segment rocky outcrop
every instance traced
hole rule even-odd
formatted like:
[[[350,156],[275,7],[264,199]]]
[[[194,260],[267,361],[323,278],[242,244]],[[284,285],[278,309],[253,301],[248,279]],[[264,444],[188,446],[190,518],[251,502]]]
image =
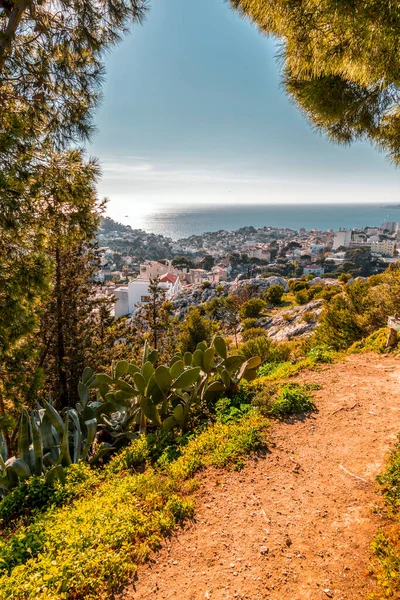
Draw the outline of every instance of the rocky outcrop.
[[[268,331],[268,336],[273,340],[282,342],[287,341],[293,338],[304,338],[311,334],[317,325],[318,318],[322,312],[323,306],[323,300],[318,299],[304,305],[280,310],[273,315],[261,318],[256,322],[256,327],[262,327]]]
[[[267,289],[273,285],[280,285],[286,293],[289,290],[287,280],[278,276],[274,276],[265,279],[261,278],[256,278],[231,282],[212,283],[209,287],[204,288],[200,285],[191,287],[186,287],[176,294],[171,300],[175,314],[183,318],[190,306],[198,306],[203,303],[211,300],[220,295],[235,294],[239,290],[247,286],[251,286],[261,297]]]
[[[335,279],[315,277],[315,278],[308,281],[308,284],[311,286],[318,285],[329,286],[333,285],[340,286],[340,284],[337,279]]]

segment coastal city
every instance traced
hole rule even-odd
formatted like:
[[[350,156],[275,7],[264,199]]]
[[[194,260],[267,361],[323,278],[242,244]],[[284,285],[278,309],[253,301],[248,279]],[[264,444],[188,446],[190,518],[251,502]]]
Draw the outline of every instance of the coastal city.
[[[365,277],[384,271],[388,265],[399,261],[400,235],[398,222],[384,222],[374,227],[320,231],[315,230],[262,227],[243,227],[235,231],[208,232],[175,241],[170,238],[145,232],[116,222],[106,217],[102,222],[97,238],[100,249],[101,261],[95,279],[98,284],[98,295],[114,296],[113,314],[116,318],[133,314],[140,306],[148,301],[150,280],[158,279],[167,300],[174,300],[201,288],[215,288],[219,285],[230,285],[241,280],[264,279],[272,277],[291,278],[313,276],[325,280],[337,279],[342,273],[357,277]]]

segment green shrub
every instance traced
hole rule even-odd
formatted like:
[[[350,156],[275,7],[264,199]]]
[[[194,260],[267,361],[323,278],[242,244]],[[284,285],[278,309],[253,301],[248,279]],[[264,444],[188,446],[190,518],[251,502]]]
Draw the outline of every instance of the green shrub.
[[[302,289],[295,293],[295,299],[298,304],[303,305],[308,303],[314,297],[315,293],[313,289],[313,288],[309,289]]]
[[[319,292],[315,295],[316,300],[317,299],[323,299],[329,302],[331,299],[337,295],[342,292],[342,288],[336,285],[332,285],[330,286],[326,286]]]
[[[293,363],[288,361],[274,364],[267,375],[259,377],[247,384],[249,394],[256,392],[268,381],[277,381],[289,378],[297,374],[302,370],[307,369],[312,369],[317,363],[312,359],[308,357],[295,363]]]
[[[316,363],[333,363],[334,355],[332,348],[325,346],[314,346],[307,354],[307,356],[312,359]]]
[[[239,420],[250,410],[251,406],[249,401],[243,403],[243,399],[241,395],[237,395],[232,398],[223,397],[218,400],[215,405],[215,412],[216,416],[222,423],[226,423],[233,420]]]
[[[252,399],[252,406],[260,410],[262,414],[270,414],[270,410],[272,399],[276,395],[278,388],[277,384],[273,383],[266,382],[261,385],[259,390],[257,391]]]
[[[246,329],[242,334],[242,338],[243,342],[247,342],[248,341],[259,337],[266,336],[268,337],[268,333],[264,328],[260,327],[253,327],[255,328]]]
[[[246,302],[241,306],[240,313],[242,319],[253,318],[258,318],[266,307],[265,301],[260,298],[252,298]]]
[[[388,518],[383,527],[378,533],[372,545],[375,558],[372,571],[377,579],[377,588],[371,596],[371,600],[385,600],[389,598],[400,598],[400,592],[400,470],[400,441],[395,446],[390,456],[385,472],[376,478],[380,486],[380,492],[383,496]]]
[[[23,481],[6,496],[0,501],[0,520],[3,526],[9,526],[22,517],[26,521],[39,512],[47,509],[52,506],[56,506],[67,503],[73,499],[82,495],[97,482],[98,477],[94,471],[85,463],[71,464],[65,475],[65,483],[61,484],[57,479],[51,484],[47,484],[44,478],[35,476]]]
[[[276,370],[280,363],[276,363],[270,362],[271,363],[266,363],[260,366],[258,370],[257,375],[260,379],[260,377],[264,377],[270,374],[275,370]]]
[[[389,329],[387,328],[380,328],[365,339],[353,343],[347,351],[350,354],[366,352],[371,352],[384,353],[389,351],[390,349],[386,346]]]
[[[309,286],[306,280],[294,280],[289,283],[290,291],[295,292],[301,291],[299,290],[309,289]]]
[[[243,320],[242,324],[245,330],[254,328],[255,327],[258,320],[257,318],[248,318]]]
[[[271,403],[268,412],[271,416],[280,417],[307,412],[314,410],[316,406],[310,394],[305,387],[298,384],[293,383],[291,384],[286,384],[280,391],[277,397]]]
[[[378,476],[377,480],[380,486],[381,493],[384,497],[386,503],[390,509],[391,514],[397,514],[400,510],[400,436],[398,436],[398,441],[391,453],[384,473]]]
[[[264,335],[247,341],[239,347],[239,353],[248,359],[254,356],[260,356],[262,363],[266,362],[271,363],[279,363],[288,360],[291,351],[291,347],[290,343],[277,343]]]
[[[264,296],[267,303],[269,303],[275,306],[281,304],[284,291],[283,287],[279,285],[273,285],[267,289]]]
[[[117,473],[127,470],[129,471],[133,471],[138,467],[146,463],[150,455],[148,439],[149,441],[150,433],[147,437],[143,435],[134,440],[111,459],[106,468],[106,472],[111,475]]]
[[[201,316],[199,309],[192,307],[185,317],[180,327],[180,332],[179,339],[181,352],[195,352],[198,343],[205,341],[208,345],[211,340],[213,331],[213,325],[209,320]]]
[[[311,323],[311,322],[315,321],[315,314],[311,311],[305,311],[302,316],[302,320],[307,323]]]
[[[281,316],[282,320],[286,322],[291,322],[293,320],[294,316],[292,313],[286,312],[288,313],[283,313]]]
[[[400,266],[391,264],[388,269],[379,275],[375,275],[367,281],[359,280],[343,286],[342,292],[333,297],[319,318],[320,323],[316,331],[320,343],[330,346],[337,350],[347,349],[355,342],[361,341],[378,330],[386,326],[388,315],[393,315],[400,312]]]

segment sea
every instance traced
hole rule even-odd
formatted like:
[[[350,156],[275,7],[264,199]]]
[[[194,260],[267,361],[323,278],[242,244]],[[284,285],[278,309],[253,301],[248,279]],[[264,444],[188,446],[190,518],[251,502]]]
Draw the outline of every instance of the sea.
[[[346,204],[281,204],[189,205],[168,205],[160,206],[133,217],[128,215],[123,220],[124,224],[129,224],[135,229],[140,229],[169,237],[175,240],[201,234],[205,232],[215,232],[221,230],[234,230],[247,226],[262,227],[267,226],[279,228],[289,228],[297,230],[301,228],[322,230],[371,226],[379,226],[386,221],[400,221],[400,205],[393,204],[390,208],[381,204]]]

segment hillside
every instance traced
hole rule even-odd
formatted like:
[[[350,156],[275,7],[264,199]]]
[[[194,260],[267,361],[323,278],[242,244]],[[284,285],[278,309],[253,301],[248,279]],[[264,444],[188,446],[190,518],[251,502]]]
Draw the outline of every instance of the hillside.
[[[314,394],[318,410],[307,417],[293,418],[275,425],[270,451],[249,462],[243,471],[235,474],[208,471],[201,476],[195,519],[165,545],[147,565],[139,569],[135,583],[124,590],[120,598],[137,600],[147,598],[196,600],[203,598],[219,600],[231,598],[282,600],[322,600],[326,598],[345,600],[364,598],[374,588],[374,579],[367,576],[372,557],[370,545],[382,521],[372,510],[377,501],[375,477],[383,468],[386,454],[400,430],[400,411],[398,406],[399,360],[391,357],[364,354],[349,356],[346,361],[325,367],[319,372],[308,372],[297,379],[322,386]]]

